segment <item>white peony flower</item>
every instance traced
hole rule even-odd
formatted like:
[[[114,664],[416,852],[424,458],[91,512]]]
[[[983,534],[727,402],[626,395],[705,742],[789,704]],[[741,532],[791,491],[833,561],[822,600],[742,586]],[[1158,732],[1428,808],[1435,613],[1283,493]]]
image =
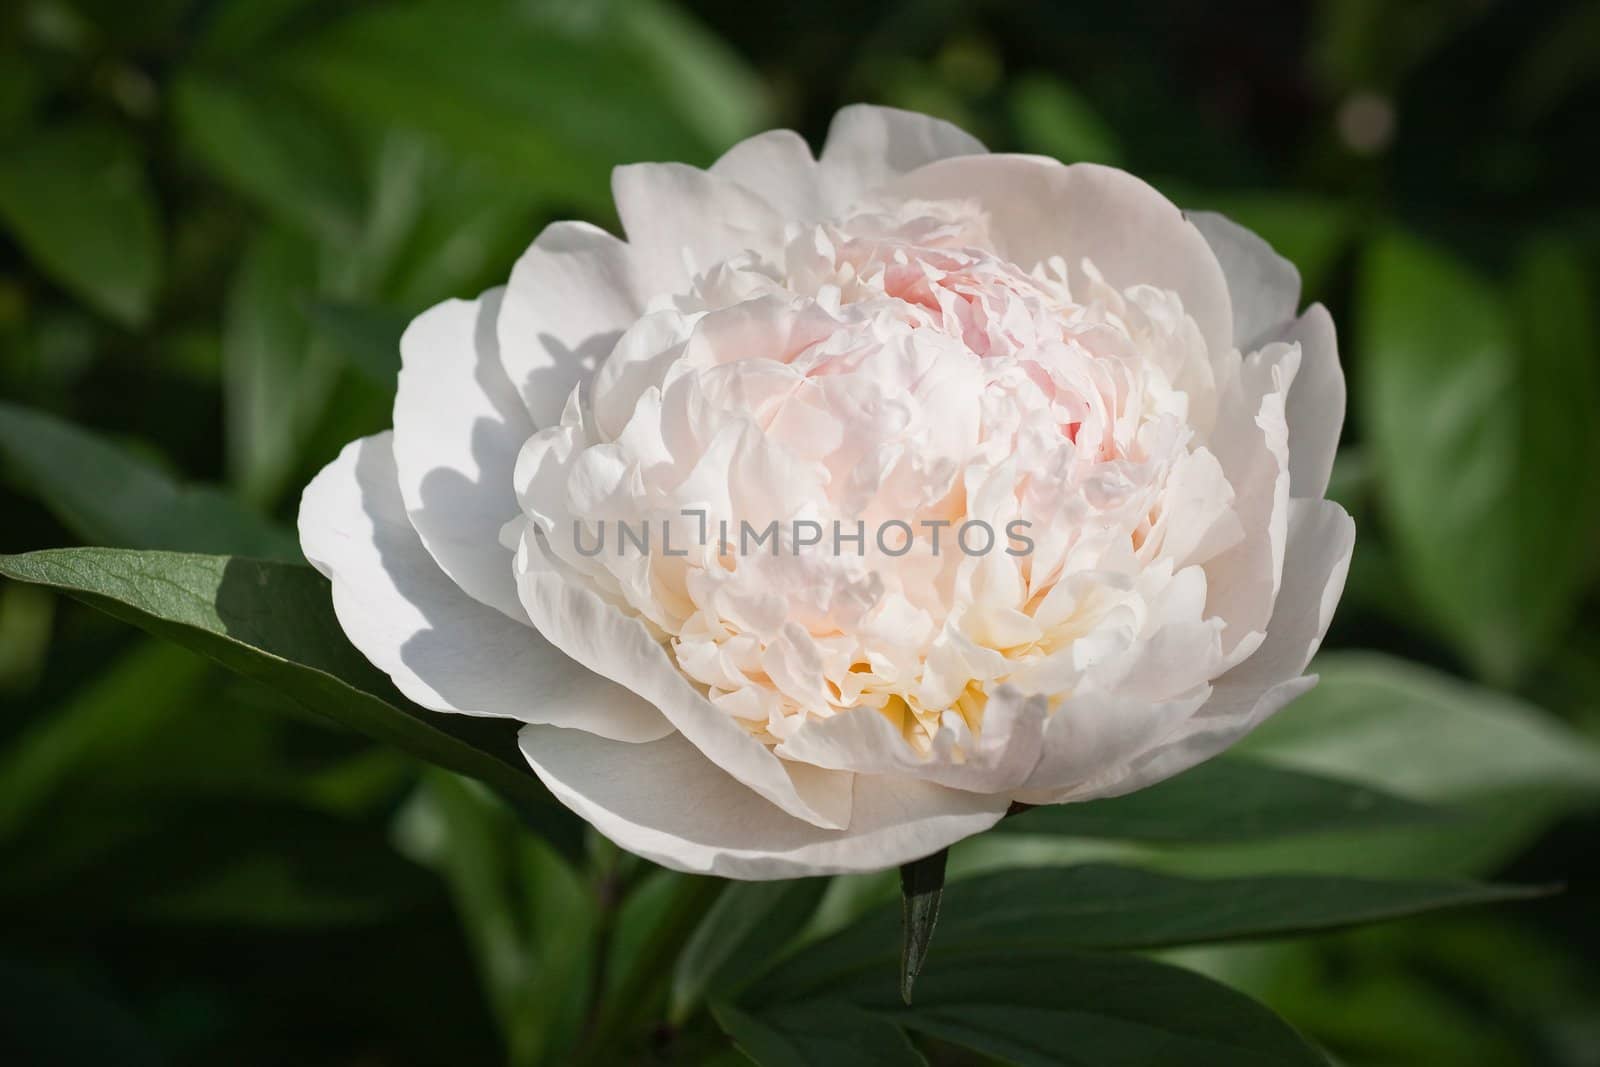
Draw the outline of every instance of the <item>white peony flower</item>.
[[[393,432],[354,442],[306,489],[299,523],[305,555],[332,580],[337,615],[355,645],[427,709],[521,719],[524,755],[551,792],[621,846],[670,867],[746,879],[877,869],[923,856],[995,824],[1013,803],[1063,803],[1130,792],[1213,756],[1314,684],[1301,674],[1325,632],[1342,588],[1355,533],[1348,515],[1323,498],[1342,420],[1345,394],[1331,319],[1319,305],[1296,318],[1298,275],[1261,240],[1217,215],[1186,216],[1146,184],[1116,169],[989,153],[957,128],[917,114],[854,106],[837,115],[820,160],[787,130],[748,139],[706,171],[671,163],[619,167],[612,181],[627,243],[585,223],[555,223],[538,236],[503,288],[427,310],[406,332]]]

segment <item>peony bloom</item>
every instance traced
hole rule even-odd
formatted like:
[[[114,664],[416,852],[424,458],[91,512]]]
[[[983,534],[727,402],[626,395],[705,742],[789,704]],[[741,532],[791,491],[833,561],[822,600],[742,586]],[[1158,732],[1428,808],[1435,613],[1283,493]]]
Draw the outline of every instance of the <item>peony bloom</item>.
[[[1344,388],[1330,316],[1318,305],[1297,317],[1298,274],[1261,240],[1217,215],[1185,215],[1145,183],[1117,169],[990,153],[956,127],[913,113],[854,106],[838,114],[819,160],[793,132],[775,131],[741,142],[706,171],[670,163],[619,167],[612,183],[627,242],[581,222],[550,225],[519,261],[505,287],[427,310],[406,331],[393,432],[354,442],[306,489],[299,522],[305,555],[332,580],[337,615],[353,642],[412,699],[433,710],[519,719],[525,758],[555,795],[621,846],[670,867],[746,879],[879,869],[926,855],[996,823],[1013,803],[1057,804],[1130,792],[1217,754],[1315,682],[1301,674],[1326,630],[1343,585],[1355,533],[1349,516],[1323,498],[1343,416]]]

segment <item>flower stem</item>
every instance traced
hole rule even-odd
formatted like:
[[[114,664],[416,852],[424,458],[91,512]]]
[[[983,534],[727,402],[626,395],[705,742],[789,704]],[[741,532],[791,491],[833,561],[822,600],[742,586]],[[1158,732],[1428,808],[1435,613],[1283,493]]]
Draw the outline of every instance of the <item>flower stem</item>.
[[[903,933],[900,974],[900,991],[902,999],[907,1005],[911,1005],[913,986],[924,965],[937,921],[944,882],[948,849],[904,865],[900,869],[902,896]]]

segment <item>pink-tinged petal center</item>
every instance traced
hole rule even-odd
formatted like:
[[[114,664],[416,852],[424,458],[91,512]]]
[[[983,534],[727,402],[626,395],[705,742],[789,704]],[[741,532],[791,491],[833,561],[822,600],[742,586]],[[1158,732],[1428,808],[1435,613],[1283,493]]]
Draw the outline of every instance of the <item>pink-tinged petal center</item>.
[[[621,340],[585,395],[575,392],[562,421],[530,439],[519,462],[519,495],[536,535],[522,566],[557,571],[644,622],[706,696],[763,742],[780,747],[808,723],[862,711],[880,714],[915,751],[958,760],[981,744],[992,699],[1002,686],[1038,696],[1046,713],[1076,693],[1110,690],[1132,678],[1157,702],[1203,687],[1219,670],[1222,620],[1208,617],[1204,564],[1240,538],[1234,487],[1207,446],[1233,353],[1212,353],[1176,293],[1150,287],[1112,288],[1084,261],[1085,284],[1070,288],[1064,258],[1026,269],[994,255],[984,214],[965,202],[905,202],[789,230],[780,253],[737,255],[699,274],[686,291],[658,298]],[[1032,705],[1007,697],[1008,716]]]

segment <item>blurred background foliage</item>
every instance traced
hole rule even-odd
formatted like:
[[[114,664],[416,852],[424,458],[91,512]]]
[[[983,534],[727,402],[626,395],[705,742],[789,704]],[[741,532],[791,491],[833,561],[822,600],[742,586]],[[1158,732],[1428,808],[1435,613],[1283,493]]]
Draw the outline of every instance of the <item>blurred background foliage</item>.
[[[0,552],[84,543],[297,557],[291,523],[299,488],[347,440],[388,426],[400,329],[428,304],[498,284],[545,221],[576,216],[614,227],[607,175],[614,164],[649,158],[706,164],[741,135],[787,124],[817,143],[838,105],[864,99],[947,116],[997,148],[1118,164],[1148,178],[1182,206],[1222,210],[1261,233],[1301,268],[1305,298],[1331,307],[1353,392],[1333,491],[1359,520],[1359,548],[1315,692],[1248,742],[1263,755],[1472,813],[1447,825],[1174,849],[992,833],[954,851],[953,877],[1019,864],[1132,854],[1150,867],[1215,874],[1275,870],[1478,875],[1567,884],[1565,895],[1531,905],[1263,946],[1186,950],[1178,959],[1259,996],[1349,1064],[1600,1065],[1600,582],[1600,368],[1596,316],[1600,259],[1600,4],[1546,0],[1327,0],[1309,4],[862,3],[479,0],[11,0],[0,22]],[[14,1062],[379,1065],[561,1062],[575,1040],[667,1018],[674,918],[704,908],[707,882],[653,871],[589,837],[585,852],[547,845],[483,792],[387,749],[298,717],[270,690],[31,585],[0,584],[0,1005]],[[791,885],[823,929],[894,891],[892,877]],[[585,1023],[586,991],[599,983],[613,1014]]]

